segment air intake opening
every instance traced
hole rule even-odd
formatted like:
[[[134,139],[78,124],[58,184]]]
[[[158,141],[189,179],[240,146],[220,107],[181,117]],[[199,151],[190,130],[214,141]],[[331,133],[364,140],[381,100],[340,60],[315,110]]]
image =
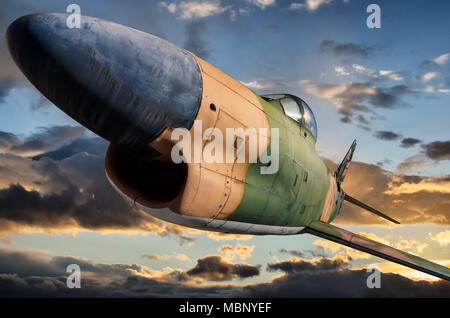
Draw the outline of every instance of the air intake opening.
[[[150,159],[137,156],[127,150],[114,145],[110,143],[105,160],[105,168],[108,176],[118,189],[131,199],[145,206],[152,208],[162,208],[170,206],[177,198],[182,191],[187,177],[187,167],[183,164],[176,164],[172,162],[163,162],[154,157]]]

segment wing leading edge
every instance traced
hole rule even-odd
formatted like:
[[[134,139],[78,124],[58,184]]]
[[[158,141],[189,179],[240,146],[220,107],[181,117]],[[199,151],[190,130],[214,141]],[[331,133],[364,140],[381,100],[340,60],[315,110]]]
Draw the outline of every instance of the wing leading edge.
[[[396,249],[381,243],[374,241],[362,236],[323,222],[315,221],[310,224],[305,230],[306,233],[309,233],[353,248],[382,258],[420,271],[446,280],[450,280],[450,269],[446,267],[416,256]]]

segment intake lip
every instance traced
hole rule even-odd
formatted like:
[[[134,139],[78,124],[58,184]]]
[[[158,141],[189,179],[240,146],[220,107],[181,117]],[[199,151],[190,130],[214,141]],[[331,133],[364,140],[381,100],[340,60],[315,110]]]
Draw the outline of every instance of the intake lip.
[[[148,144],[159,136],[166,127],[181,127],[189,129],[192,125],[198,111],[202,94],[202,82],[200,69],[194,57],[188,52],[160,38],[122,25],[91,17],[81,16],[81,28],[68,28],[66,22],[69,14],[51,14],[25,15],[12,23],[7,30],[7,42],[11,56],[21,70],[37,89],[58,107],[78,122],[114,144],[125,147],[135,153],[144,154],[152,151]]]

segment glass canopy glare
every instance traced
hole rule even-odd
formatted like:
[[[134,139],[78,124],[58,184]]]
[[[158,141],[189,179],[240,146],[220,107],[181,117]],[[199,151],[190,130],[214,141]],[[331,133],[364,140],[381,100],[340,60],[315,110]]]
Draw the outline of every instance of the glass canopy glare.
[[[308,128],[317,139],[317,124],[314,115],[312,111],[305,101],[300,98],[293,95],[285,94],[270,94],[261,96],[267,100],[279,100],[280,104],[281,104],[285,114],[292,119],[300,124],[303,116],[306,128]]]

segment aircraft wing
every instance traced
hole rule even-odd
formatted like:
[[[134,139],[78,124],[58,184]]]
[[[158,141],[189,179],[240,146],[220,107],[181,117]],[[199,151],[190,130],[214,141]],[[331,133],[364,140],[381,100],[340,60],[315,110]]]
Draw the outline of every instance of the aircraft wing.
[[[446,267],[416,256],[396,249],[381,243],[369,239],[362,236],[337,227],[333,225],[318,221],[314,221],[305,230],[305,232],[345,245],[350,247],[385,259],[417,270],[446,280],[450,280],[450,269]]]

